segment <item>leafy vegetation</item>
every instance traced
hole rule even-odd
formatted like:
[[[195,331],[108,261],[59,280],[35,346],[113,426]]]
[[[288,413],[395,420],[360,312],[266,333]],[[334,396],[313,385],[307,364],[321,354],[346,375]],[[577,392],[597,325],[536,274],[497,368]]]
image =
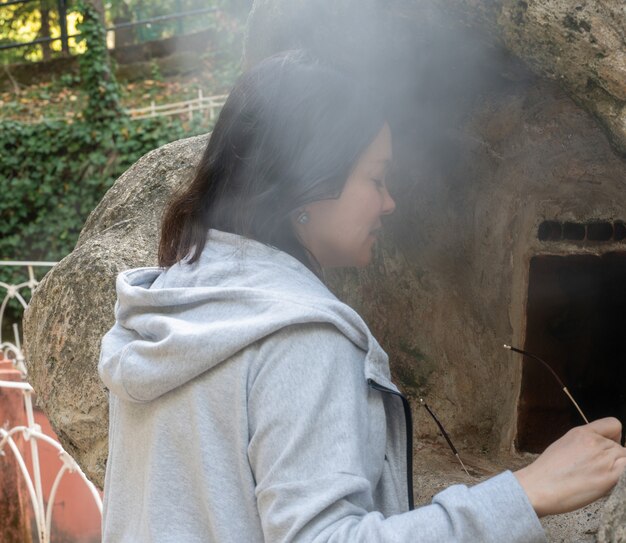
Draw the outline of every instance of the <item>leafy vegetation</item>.
[[[123,110],[147,105],[148,101],[168,103],[196,98],[200,88],[205,96],[228,93],[239,72],[238,52],[243,16],[232,9],[237,6],[247,12],[251,0],[217,0],[215,4],[231,14],[215,14],[213,22],[220,35],[220,45],[201,56],[202,66],[196,73],[164,78],[155,62],[151,77],[120,85],[109,68],[103,30],[93,11],[94,0],[89,0],[89,6],[69,2],[69,34],[81,31],[82,41],[69,40],[71,54],[87,53],[80,60],[80,73],[68,72],[49,81],[25,87],[11,80],[13,90],[0,93],[0,260],[59,260],[71,251],[85,220],[117,177],[145,153],[168,142],[209,131],[211,125],[199,116],[192,119],[171,117],[140,120],[130,120]],[[30,40],[41,36],[42,12],[34,8],[55,4],[54,0],[40,0],[26,4],[0,7],[0,43]],[[0,64],[23,60],[24,50],[28,60],[41,60],[42,46],[31,46],[25,49],[10,49],[0,56]],[[13,299],[8,302],[3,321],[2,339],[14,337],[9,324],[21,321],[22,307]],[[25,269],[0,267],[0,281],[16,285],[24,280]],[[105,5],[109,19],[113,15],[115,6],[140,4],[140,0],[115,0]],[[149,3],[152,9],[170,4],[190,5],[192,1],[158,0]],[[58,22],[54,13],[48,12],[51,35],[59,35]],[[35,274],[39,280],[48,269],[36,267]],[[51,43],[51,53],[61,50],[59,41]],[[159,36],[167,35],[167,25],[163,25]],[[185,25],[184,32],[194,30]]]
[[[198,91],[202,90],[204,96],[227,94],[239,72],[239,67],[234,61],[220,62],[207,60],[202,68],[197,73],[164,77],[154,72],[151,79],[143,79],[131,82],[119,82],[119,99],[125,109],[147,107],[152,100],[157,104],[165,104],[198,98]],[[42,120],[43,118],[61,120],[72,122],[82,118],[87,96],[81,91],[79,75],[66,74],[57,79],[20,88],[19,92],[11,91],[0,92],[0,105],[3,120],[30,122]]]
[[[147,3],[143,0],[91,0],[91,5],[97,5],[104,13],[107,27],[158,17],[193,11],[193,15],[162,19],[144,25],[130,26],[120,30],[119,35],[109,32],[107,36],[111,48],[118,37],[122,43],[140,43],[198,31],[223,25],[225,13],[232,19],[244,20],[252,4],[252,0],[151,0]],[[36,39],[49,37],[56,38],[61,35],[60,23],[56,0],[37,0],[18,4],[4,5],[0,4],[0,44],[17,43],[27,43]],[[29,45],[25,47],[0,51],[0,64],[9,64],[24,61],[34,62],[58,56],[62,49],[61,42],[57,40],[49,43]],[[79,32],[80,12],[77,0],[68,0],[67,5],[67,29],[70,36]],[[83,53],[84,49],[79,40],[70,37],[68,41],[69,51],[73,54]],[[206,10],[216,7],[220,12],[212,13]]]
[[[81,89],[85,96],[81,101],[84,106],[81,117],[73,122],[43,122],[32,124],[5,120],[0,122],[0,217],[0,255],[2,259],[57,260],[71,252],[85,219],[117,177],[143,154],[170,141],[194,134],[205,132],[210,128],[200,121],[185,124],[176,118],[161,118],[132,121],[125,115],[120,105],[118,86],[108,66],[101,27],[91,5],[79,3],[79,8],[83,16],[82,36],[86,43],[88,53],[81,58]]]
[[[39,38],[52,37],[59,37],[61,32],[58,13],[56,9],[56,0],[40,0],[36,2],[28,2],[6,6],[0,5],[0,44],[21,43],[27,43]],[[48,58],[62,51],[61,41],[54,41],[49,43],[28,45],[22,48],[9,49],[0,51],[0,64],[9,64],[22,61],[37,61]],[[79,20],[79,12],[70,8],[67,14],[67,27],[69,35],[76,34]],[[75,54],[83,52],[83,48],[77,44],[76,38],[69,38],[68,43],[70,51]]]

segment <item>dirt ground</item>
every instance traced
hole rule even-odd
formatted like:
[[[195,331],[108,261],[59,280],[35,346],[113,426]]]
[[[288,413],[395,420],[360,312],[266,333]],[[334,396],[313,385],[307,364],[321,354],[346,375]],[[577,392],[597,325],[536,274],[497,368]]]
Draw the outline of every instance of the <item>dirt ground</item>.
[[[497,458],[459,450],[459,454],[471,477],[467,476],[458,461],[441,438],[441,442],[420,440],[414,447],[414,493],[416,506],[429,504],[435,494],[454,484],[474,485],[507,469],[514,471],[532,462],[536,455],[526,453],[502,455]],[[576,512],[542,518],[541,522],[545,529],[550,543],[594,543],[601,511],[606,498],[604,498]]]

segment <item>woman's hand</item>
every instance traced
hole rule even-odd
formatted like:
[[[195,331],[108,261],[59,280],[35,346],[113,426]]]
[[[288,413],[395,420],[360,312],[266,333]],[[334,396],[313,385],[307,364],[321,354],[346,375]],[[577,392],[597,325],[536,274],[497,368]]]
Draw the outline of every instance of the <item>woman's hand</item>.
[[[615,485],[626,465],[626,448],[619,446],[622,425],[617,419],[610,417],[594,421],[586,425],[574,428],[548,447],[533,463],[515,473],[538,516],[542,516],[573,511],[590,503],[608,493]]]

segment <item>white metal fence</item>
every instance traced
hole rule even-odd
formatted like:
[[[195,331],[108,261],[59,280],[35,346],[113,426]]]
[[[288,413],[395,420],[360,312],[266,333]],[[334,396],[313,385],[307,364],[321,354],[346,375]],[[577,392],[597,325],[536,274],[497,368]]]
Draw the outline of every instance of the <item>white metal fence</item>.
[[[190,120],[193,119],[195,112],[199,112],[203,117],[208,117],[208,121],[214,121],[219,113],[225,102],[228,95],[218,95],[205,97],[199,88],[197,98],[179,102],[157,105],[153,100],[148,107],[126,110],[132,120],[144,119],[153,117],[179,115],[187,115]]]
[[[2,326],[8,304],[11,299],[16,299],[21,307],[22,311],[26,309],[30,298],[38,283],[33,269],[40,267],[51,267],[56,263],[50,262],[0,261],[0,267],[12,269],[25,270],[25,280],[16,284],[11,284],[0,281],[0,296],[2,300],[0,307],[0,348],[4,358],[11,361],[14,368],[20,372],[21,381],[2,380],[5,370],[0,370],[0,389],[16,389],[22,392],[26,415],[26,425],[16,425],[10,428],[0,428],[0,455],[6,455],[7,446],[16,459],[21,474],[24,478],[34,513],[39,543],[49,543],[51,538],[52,514],[55,497],[63,476],[68,472],[76,472],[90,491],[98,510],[102,515],[102,502],[98,490],[87,478],[73,458],[68,454],[58,442],[42,432],[41,427],[35,422],[32,399],[33,389],[27,382],[27,362],[23,355],[17,322],[12,324],[13,341],[8,341],[2,338]],[[39,453],[40,442],[55,449],[62,463],[49,491],[47,505],[44,501]],[[23,455],[14,438],[19,434],[30,447],[31,463],[32,468],[30,474]]]
[[[211,122],[216,119],[228,96],[227,94],[207,96],[204,96],[203,91],[199,88],[197,97],[192,99],[182,101],[163,104],[158,104],[154,101],[151,101],[149,106],[144,107],[127,109],[126,112],[131,120],[139,120],[149,118],[169,116],[185,116],[191,121],[198,113],[202,118]],[[66,117],[42,117],[25,121],[20,121],[29,124],[34,124],[47,121],[50,122],[67,121]]]

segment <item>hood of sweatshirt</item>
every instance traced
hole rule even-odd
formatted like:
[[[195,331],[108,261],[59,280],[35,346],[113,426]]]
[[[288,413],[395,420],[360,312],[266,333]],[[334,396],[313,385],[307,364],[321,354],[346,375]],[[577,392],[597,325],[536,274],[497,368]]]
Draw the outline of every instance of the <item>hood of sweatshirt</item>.
[[[101,378],[110,391],[127,401],[148,402],[181,386],[204,372],[224,363],[241,350],[287,326],[308,323],[330,323],[365,353],[364,376],[397,391],[390,379],[387,356],[358,314],[334,296],[315,274],[296,259],[277,249],[240,236],[210,229],[206,245],[199,260],[191,265],[183,261],[169,268],[145,267],[122,272],[116,280],[117,300],[115,308],[116,324],[103,338],[98,368]]]

